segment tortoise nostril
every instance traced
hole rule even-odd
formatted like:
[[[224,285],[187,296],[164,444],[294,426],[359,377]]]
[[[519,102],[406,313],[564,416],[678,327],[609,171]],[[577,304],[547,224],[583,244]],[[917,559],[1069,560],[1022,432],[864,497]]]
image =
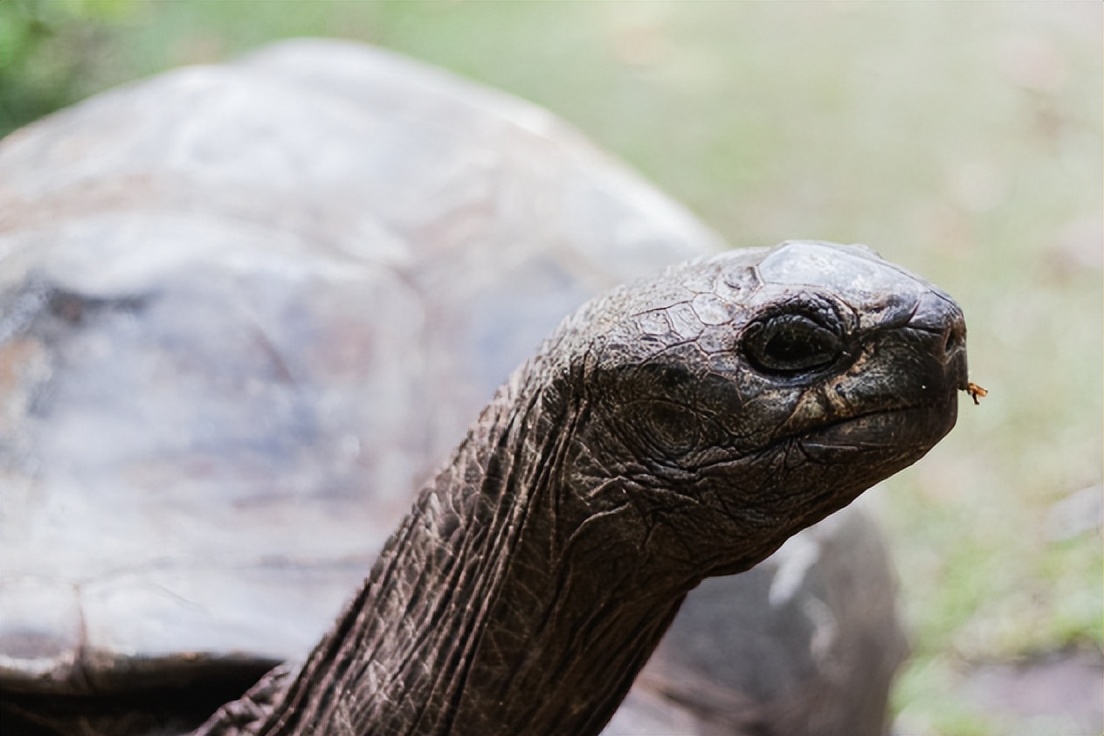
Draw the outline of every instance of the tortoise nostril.
[[[944,332],[942,346],[942,351],[944,355],[948,355],[957,351],[963,347],[965,343],[965,328],[962,320],[955,320]]]

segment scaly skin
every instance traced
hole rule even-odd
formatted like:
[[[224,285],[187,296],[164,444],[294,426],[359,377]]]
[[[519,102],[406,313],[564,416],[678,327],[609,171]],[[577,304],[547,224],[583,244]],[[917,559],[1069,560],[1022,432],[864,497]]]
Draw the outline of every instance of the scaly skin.
[[[585,306],[567,321],[499,392],[388,544],[360,592],[287,689],[253,720],[242,717],[242,705],[224,707],[199,733],[332,734],[598,734],[614,711],[686,596],[704,577],[746,570],[769,555],[788,537],[849,503],[867,487],[921,458],[955,423],[957,390],[967,387],[963,318],[951,299],[934,287],[862,250],[797,242],[768,251],[733,253],[673,269],[655,279],[615,290]]]

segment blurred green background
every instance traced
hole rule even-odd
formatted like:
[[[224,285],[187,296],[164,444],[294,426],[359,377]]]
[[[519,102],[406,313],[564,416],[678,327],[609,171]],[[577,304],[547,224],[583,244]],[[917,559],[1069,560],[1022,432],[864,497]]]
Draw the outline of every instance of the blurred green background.
[[[963,402],[958,429],[917,466],[892,480],[877,499],[895,548],[916,651],[894,694],[899,733],[959,736],[1100,733],[1102,617],[1102,197],[1102,6],[1099,2],[910,3],[542,2],[379,2],[308,0],[0,0],[0,134],[100,90],[182,64],[216,62],[281,37],[313,35],[353,38],[395,49],[546,106],[627,161],[721,232],[733,246],[765,245],[800,237],[864,243],[940,284],[959,299],[969,319],[972,378],[991,392],[978,408]]]

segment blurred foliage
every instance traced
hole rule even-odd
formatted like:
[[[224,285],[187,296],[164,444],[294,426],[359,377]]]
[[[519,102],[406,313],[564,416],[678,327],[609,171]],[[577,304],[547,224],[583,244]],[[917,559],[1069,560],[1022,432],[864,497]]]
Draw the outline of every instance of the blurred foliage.
[[[96,87],[101,71],[96,68],[97,53],[107,42],[106,24],[120,21],[133,8],[130,0],[3,0],[0,4],[0,137],[13,129],[71,103]]]
[[[346,37],[387,46],[537,102],[561,114],[697,212],[735,246],[762,245],[797,236],[865,243],[937,282],[960,300],[969,319],[972,377],[991,391],[980,407],[963,403],[958,429],[915,468],[892,479],[878,496],[902,572],[906,612],[913,628],[915,656],[896,693],[901,732],[960,734],[1033,733],[981,711],[966,695],[970,667],[992,660],[1021,660],[1070,647],[1100,649],[1104,635],[1101,538],[1102,394],[1102,83],[1101,4],[1095,2],[931,3],[420,2],[51,0],[0,0],[0,130],[7,130],[91,92],[179,65],[222,60],[274,39],[303,35]]]

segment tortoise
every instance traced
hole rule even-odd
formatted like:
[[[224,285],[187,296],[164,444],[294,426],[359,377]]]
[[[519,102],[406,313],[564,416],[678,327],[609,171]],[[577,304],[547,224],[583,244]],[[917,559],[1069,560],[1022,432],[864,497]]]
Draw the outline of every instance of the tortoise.
[[[0,345],[6,401],[2,443],[4,564],[0,584],[0,672],[6,727],[113,733],[189,730],[278,662],[302,660],[367,573],[381,544],[481,404],[563,316],[600,290],[723,247],[715,235],[543,110],[383,51],[338,42],[298,41],[280,44],[230,64],[181,70],[97,97],[9,136],[0,147]],[[799,711],[809,733],[876,732],[884,728],[886,692],[903,650],[889,562],[871,520],[850,508],[839,517],[794,538],[781,555],[746,574],[709,582],[684,605],[685,637],[673,636],[642,685],[641,699],[688,704],[716,722],[778,721],[777,713]],[[947,312],[936,337],[949,362],[949,395],[965,381],[964,329],[949,297],[865,252],[795,243],[776,252],[822,259],[818,272],[882,274],[878,284],[932,297]],[[697,704],[661,673],[694,669],[724,696]],[[931,436],[899,453],[900,464],[913,461],[954,423],[953,402],[943,401]],[[737,636],[722,636],[704,659],[688,644],[719,617]],[[600,728],[632,678],[626,673],[585,727]],[[630,671],[641,664],[654,641],[639,648]],[[771,256],[752,250],[739,269]],[[738,704],[736,716],[717,711],[721,702]],[[824,693],[849,695],[825,705]]]

